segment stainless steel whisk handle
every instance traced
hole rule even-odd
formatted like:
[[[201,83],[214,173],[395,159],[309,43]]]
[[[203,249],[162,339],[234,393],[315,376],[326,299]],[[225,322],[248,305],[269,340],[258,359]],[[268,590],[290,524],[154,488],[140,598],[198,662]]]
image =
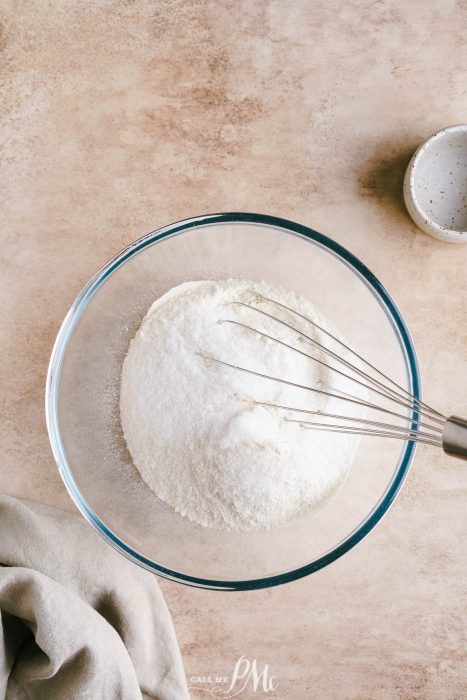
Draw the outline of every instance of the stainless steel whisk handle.
[[[456,416],[450,416],[446,421],[443,428],[442,437],[443,450],[448,454],[462,459],[467,460],[467,420]]]

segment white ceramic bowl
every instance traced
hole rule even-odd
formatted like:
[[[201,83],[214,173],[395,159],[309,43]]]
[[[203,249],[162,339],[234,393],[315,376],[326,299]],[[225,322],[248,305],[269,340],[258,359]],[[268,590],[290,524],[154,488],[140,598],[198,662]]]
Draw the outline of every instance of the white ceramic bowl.
[[[409,213],[416,224],[428,234],[441,240],[458,243],[467,242],[467,126],[462,124],[448,127],[437,132],[419,147],[412,158],[406,172],[404,183],[404,198]]]

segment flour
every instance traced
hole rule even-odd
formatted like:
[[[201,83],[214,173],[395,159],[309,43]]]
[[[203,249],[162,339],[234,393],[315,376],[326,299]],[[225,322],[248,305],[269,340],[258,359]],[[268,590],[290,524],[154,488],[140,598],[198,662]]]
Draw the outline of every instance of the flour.
[[[153,303],[131,343],[122,371],[120,397],[121,424],[134,463],[144,480],[159,498],[193,521],[204,526],[242,530],[266,529],[324,505],[337,491],[349,471],[359,438],[306,429],[298,423],[284,419],[311,419],[308,415],[262,405],[258,402],[338,413],[343,413],[342,401],[233,369],[207,358],[213,358],[258,372],[327,391],[354,389],[334,372],[275,342],[236,324],[221,322],[230,319],[262,331],[327,362],[329,358],[288,328],[249,308],[232,302],[243,302],[278,317],[323,343],[329,341],[310,324],[264,299],[268,297],[295,309],[325,327],[330,326],[310,302],[282,289],[265,284],[233,280],[184,283],[174,288]],[[344,404],[346,415],[359,415],[352,404]]]

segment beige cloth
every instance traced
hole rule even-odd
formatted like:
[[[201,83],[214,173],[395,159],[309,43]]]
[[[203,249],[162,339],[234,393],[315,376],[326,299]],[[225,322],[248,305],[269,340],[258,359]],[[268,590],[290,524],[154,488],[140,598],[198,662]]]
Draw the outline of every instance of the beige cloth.
[[[148,697],[163,700],[185,700],[188,695],[180,654],[169,613],[154,576],[128,561],[100,539],[82,519],[42,505],[22,502],[6,496],[0,496],[0,698],[11,700],[135,700]]]

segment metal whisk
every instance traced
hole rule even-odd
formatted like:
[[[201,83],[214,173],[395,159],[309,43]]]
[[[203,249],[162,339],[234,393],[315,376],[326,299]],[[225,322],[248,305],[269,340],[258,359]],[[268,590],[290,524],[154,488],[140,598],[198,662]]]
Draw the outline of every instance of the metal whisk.
[[[447,417],[418,398],[387,376],[349,346],[311,319],[292,308],[255,292],[256,298],[283,310],[309,324],[346,352],[354,361],[347,359],[292,324],[261,308],[245,302],[236,301],[231,303],[250,309],[260,315],[294,332],[300,341],[304,341],[335,362],[336,366],[274,336],[238,320],[226,319],[219,322],[232,324],[299,354],[337,374],[375,396],[374,402],[321,383],[317,386],[310,386],[289,381],[283,378],[263,373],[213,357],[202,355],[205,359],[254,376],[342,401],[344,405],[354,404],[384,414],[381,421],[335,413],[331,413],[260,401],[254,401],[258,405],[266,406],[297,415],[297,418],[284,417],[286,421],[299,423],[305,429],[406,440],[442,448],[446,453],[467,460],[467,420],[456,416]],[[381,405],[381,399],[389,403],[389,407]],[[402,419],[403,425],[393,422]],[[410,417],[403,410],[412,412]]]

